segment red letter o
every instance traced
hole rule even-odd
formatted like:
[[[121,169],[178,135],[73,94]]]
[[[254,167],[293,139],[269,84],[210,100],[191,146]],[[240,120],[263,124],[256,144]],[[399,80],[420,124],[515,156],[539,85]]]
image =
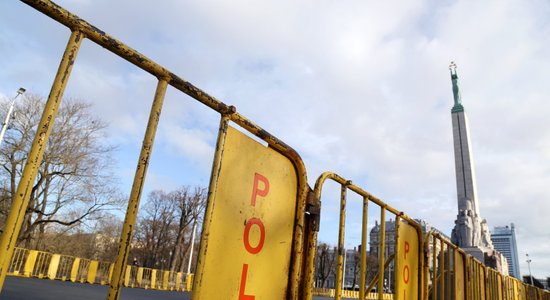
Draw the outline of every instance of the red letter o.
[[[405,265],[403,271],[403,279],[405,284],[408,284],[409,278],[409,269],[408,265]]]
[[[260,252],[263,247],[263,246],[265,239],[265,229],[264,225],[260,219],[256,218],[252,218],[247,221],[244,232],[244,245],[247,251],[252,254],[256,254]],[[249,237],[249,233],[252,226],[252,225],[256,225],[259,227],[260,231],[260,238],[257,246],[253,248],[250,244]]]

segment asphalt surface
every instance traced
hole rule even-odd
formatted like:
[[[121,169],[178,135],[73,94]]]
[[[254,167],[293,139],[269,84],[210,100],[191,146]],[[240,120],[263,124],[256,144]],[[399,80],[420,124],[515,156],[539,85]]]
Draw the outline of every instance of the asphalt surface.
[[[0,294],[0,300],[70,300],[74,299],[81,300],[105,300],[108,292],[108,286],[66,282],[56,280],[29,278],[7,276],[2,292]],[[169,300],[190,300],[190,293],[184,292],[162,291],[149,290],[134,288],[123,288],[121,292],[121,300],[152,300],[156,299]],[[315,300],[325,300],[332,298],[318,297],[314,297]]]
[[[70,300],[74,299],[83,300],[105,300],[108,292],[108,286],[66,282],[54,280],[17,277],[7,276],[3,289],[0,295],[0,300]],[[150,300],[154,299],[173,300],[190,300],[190,293],[182,292],[157,291],[133,288],[123,288],[121,292],[121,300]]]

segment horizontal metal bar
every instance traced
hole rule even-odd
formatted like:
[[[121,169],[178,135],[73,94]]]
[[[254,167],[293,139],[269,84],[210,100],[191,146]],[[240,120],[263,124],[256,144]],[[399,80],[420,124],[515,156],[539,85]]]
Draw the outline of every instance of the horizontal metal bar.
[[[416,227],[421,228],[420,224],[402,212],[390,206],[384,202],[380,199],[359,187],[352,183],[352,181],[348,180],[337,174],[332,172],[325,172],[320,175],[315,185],[315,199],[320,199],[320,196],[324,183],[327,179],[331,179],[341,184],[346,186],[347,188],[361,196],[366,198],[370,201],[392,213],[404,219],[412,225]]]

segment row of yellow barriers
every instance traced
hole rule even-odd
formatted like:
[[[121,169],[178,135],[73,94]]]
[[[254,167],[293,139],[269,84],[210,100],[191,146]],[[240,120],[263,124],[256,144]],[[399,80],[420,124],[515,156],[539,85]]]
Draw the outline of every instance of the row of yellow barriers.
[[[8,270],[8,275],[14,276],[31,277],[56,280],[105,285],[109,283],[113,272],[113,263],[86,259],[77,257],[21,248],[16,248]],[[147,268],[131,265],[127,265],[123,282],[124,287],[177,291],[191,291],[193,278],[193,274],[188,274],[181,272]]]
[[[361,241],[362,248],[360,282],[366,283],[366,255],[369,206],[380,210],[380,233],[378,247],[378,273],[368,286],[361,284],[358,298],[367,299],[375,288],[377,299],[459,299],[463,300],[510,299],[550,300],[550,294],[494,272],[441,237],[424,233],[419,223],[337,174],[326,172],[317,180],[314,191],[309,186],[304,162],[293,148],[237,112],[236,108],[224,103],[138,52],[49,0],[20,0],[70,29],[71,33],[64,52],[11,206],[0,241],[0,292],[6,274],[111,285],[106,299],[119,300],[121,286],[166,290],[190,290],[194,275],[127,265],[134,227],[167,87],[171,86],[220,114],[220,122],[210,182],[208,202],[204,220],[192,299],[253,299],[258,298],[308,300],[317,292],[339,299],[343,296],[356,298],[356,293],[342,290],[347,191],[351,191],[362,198],[363,209]],[[29,202],[31,190],[39,168],[53,124],[81,44],[85,40],[91,41],[152,75],[158,80],[137,165],[120,238],[118,255],[114,263],[103,262],[15,247]],[[313,275],[321,208],[321,188],[328,178],[340,184],[340,211],[335,292],[313,290]],[[386,252],[385,224],[387,213],[397,226],[393,254]],[[394,260],[395,295],[384,295],[384,275]],[[234,237],[232,251],[228,254],[228,247],[212,237],[227,233]],[[253,145],[245,141],[239,129],[262,140],[268,147]],[[232,211],[215,209],[213,202],[224,203],[220,200],[231,201]],[[253,225],[259,232],[258,244],[250,244],[250,232]],[[279,235],[266,237],[266,228],[284,228]],[[253,191],[242,198],[240,191]],[[242,145],[253,152],[244,152]],[[261,198],[256,207],[256,196]]]
[[[487,266],[452,243],[448,238],[433,230],[427,230],[417,221],[392,207],[346,179],[332,172],[325,172],[317,180],[312,198],[320,208],[322,187],[328,178],[340,184],[340,211],[337,256],[335,267],[335,289],[320,289],[306,290],[306,299],[312,299],[312,295],[331,297],[338,300],[343,298],[372,299],[406,299],[441,300],[550,300],[550,292],[535,287],[510,276],[504,275]],[[360,277],[359,291],[343,290],[343,281],[345,252],[344,250],[347,196],[348,190],[362,197],[363,211],[362,215]],[[371,236],[371,250],[374,243],[378,260],[376,277],[369,282],[366,281],[366,257],[368,225],[368,210],[374,206],[380,208],[380,220],[379,237],[373,241]],[[312,275],[314,267],[316,240],[317,231],[310,231],[308,265],[306,269],[308,273],[306,289],[313,286]],[[395,229],[385,230],[386,221],[394,221]],[[384,294],[386,284],[391,287],[395,294]],[[393,276],[389,275],[393,271],[389,267],[392,262],[395,266]],[[377,293],[370,293],[374,288]],[[386,238],[388,232],[392,233]]]
[[[495,300],[499,299],[508,300],[550,300],[550,293],[522,282],[515,278],[502,275],[495,270],[487,267],[471,256],[466,254],[439,234],[429,232],[425,241],[427,252],[424,267],[424,273],[428,287],[423,299],[454,299]],[[21,248],[16,248],[8,271],[8,275],[94,284],[108,284],[113,268],[113,264],[109,262],[91,260],[77,257]],[[127,265],[123,283],[124,287],[177,291],[191,291],[193,278],[193,274]],[[336,297],[336,289],[313,288],[312,292],[315,296]],[[393,300],[395,295],[386,293],[380,298],[378,293],[366,293],[364,299],[382,299]],[[340,290],[340,297],[360,299],[359,291]]]
[[[320,288],[313,288],[313,293],[315,296],[330,297],[335,297],[336,293],[336,289]],[[342,297],[350,298],[359,299],[360,295],[359,296],[359,291],[345,290],[341,291],[341,293]],[[379,299],[377,293],[367,293],[365,297],[366,300],[372,300]],[[393,294],[384,293],[382,297],[383,300],[392,300],[394,299]]]
[[[423,267],[423,280],[426,287],[422,299],[456,299],[489,300],[550,300],[550,292],[525,283],[513,277],[501,274],[496,270],[486,266],[474,257],[466,253],[440,234],[433,232],[427,232],[424,249],[427,249]]]

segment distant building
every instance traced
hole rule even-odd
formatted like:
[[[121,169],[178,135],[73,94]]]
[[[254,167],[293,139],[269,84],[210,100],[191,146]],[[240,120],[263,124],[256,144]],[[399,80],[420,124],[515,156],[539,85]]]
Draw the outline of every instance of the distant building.
[[[386,252],[385,256],[387,257],[395,253],[395,232],[396,228],[394,220],[390,220],[385,222],[385,238]],[[369,247],[370,245],[370,253],[375,256],[378,256],[380,229],[380,224],[376,220],[375,225],[371,230],[370,233]],[[445,239],[450,241],[450,238],[442,232],[423,220],[415,219],[421,226],[424,234],[431,231],[435,232],[442,236]]]
[[[519,261],[518,256],[517,245],[515,235],[515,228],[513,222],[510,226],[500,226],[494,227],[494,229],[491,233],[491,239],[495,249],[501,253],[506,257],[508,264],[509,275],[514,277],[518,279],[522,279],[521,278],[519,267]]]
[[[394,220],[391,219],[385,222],[385,256],[386,260],[395,253],[396,225]],[[380,231],[381,227],[377,220],[374,225],[369,234],[369,252],[373,257],[378,257],[380,238]],[[423,234],[430,232],[438,233],[443,239],[450,241],[450,238],[442,232],[423,220],[417,219],[413,220],[421,225]],[[390,292],[394,290],[394,283],[391,278],[395,276],[394,263],[392,262],[386,270],[384,278],[388,278],[391,286],[388,287]],[[428,244],[428,251],[432,252],[433,244]],[[440,247],[440,243],[436,243],[436,251],[439,251]],[[428,260],[429,267],[432,267],[432,260]]]

